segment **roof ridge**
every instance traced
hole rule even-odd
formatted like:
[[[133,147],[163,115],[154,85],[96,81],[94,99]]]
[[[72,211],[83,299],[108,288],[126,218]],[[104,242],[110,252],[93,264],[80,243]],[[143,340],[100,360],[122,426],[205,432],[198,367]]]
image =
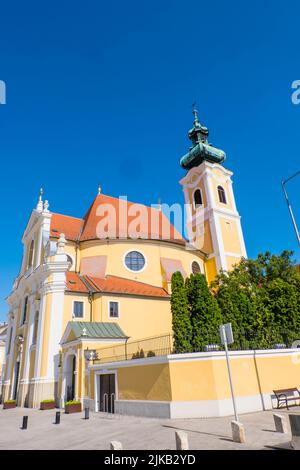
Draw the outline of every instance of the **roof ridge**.
[[[83,276],[87,278],[89,283],[98,291],[103,292],[103,289],[94,282],[92,276],[88,275]],[[100,280],[104,278],[97,278],[95,279],[100,279]]]
[[[57,212],[51,212],[52,214],[59,215],[59,216],[71,218],[83,221],[83,218],[73,216],[59,213]]]
[[[130,281],[141,284],[155,288],[162,289],[166,292],[167,292],[163,287],[159,286],[155,286],[155,285],[133,279],[125,278],[121,276],[118,276],[109,274],[104,277],[106,278],[97,278],[96,276],[92,276],[95,277],[97,279],[106,279],[110,277],[112,278],[121,279],[126,281]]]

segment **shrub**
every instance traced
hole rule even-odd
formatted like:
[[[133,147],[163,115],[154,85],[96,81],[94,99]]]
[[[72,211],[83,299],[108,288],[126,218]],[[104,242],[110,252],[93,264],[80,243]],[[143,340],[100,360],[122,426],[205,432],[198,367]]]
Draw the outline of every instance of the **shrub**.
[[[81,404],[81,402],[77,400],[72,400],[68,401],[64,404],[67,405],[76,405]]]
[[[3,404],[9,404],[16,403],[16,400],[7,400],[3,402],[5,403]]]
[[[141,349],[139,354],[139,358],[144,358],[145,356],[143,349]]]
[[[155,352],[150,350],[147,354],[147,357],[152,357],[156,356]]]

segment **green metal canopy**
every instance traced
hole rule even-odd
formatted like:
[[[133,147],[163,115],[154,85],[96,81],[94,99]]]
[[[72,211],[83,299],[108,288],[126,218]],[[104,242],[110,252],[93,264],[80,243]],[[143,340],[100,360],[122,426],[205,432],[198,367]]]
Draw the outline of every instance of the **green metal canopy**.
[[[69,321],[67,327],[69,331],[69,327],[74,333],[77,338],[103,338],[101,339],[110,338],[108,339],[124,338],[124,339],[128,338],[117,323],[109,322],[85,322]]]

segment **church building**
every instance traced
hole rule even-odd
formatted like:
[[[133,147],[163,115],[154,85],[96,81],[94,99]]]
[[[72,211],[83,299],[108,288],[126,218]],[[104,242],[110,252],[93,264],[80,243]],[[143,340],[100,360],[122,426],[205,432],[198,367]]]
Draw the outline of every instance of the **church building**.
[[[156,357],[134,358],[119,372],[107,372],[110,366],[100,364],[101,351],[114,350],[144,339],[172,335],[172,320],[170,302],[172,273],[179,271],[186,277],[198,272],[205,274],[210,283],[220,270],[230,270],[246,253],[239,213],[236,207],[230,171],[224,167],[225,153],[208,143],[208,129],[200,124],[196,110],[194,110],[194,126],[189,132],[191,147],[179,162],[186,173],[180,182],[183,190],[185,206],[189,212],[189,240],[185,239],[170,222],[161,208],[149,207],[102,194],[100,189],[84,216],[78,217],[51,212],[48,200],[43,201],[42,190],[36,206],[32,211],[22,239],[24,249],[21,268],[8,299],[9,308],[5,360],[2,373],[2,393],[4,400],[15,399],[18,405],[39,408],[42,400],[55,399],[57,406],[63,407],[66,401],[74,399],[99,411],[103,410],[103,388],[106,380],[113,380],[112,392],[107,394],[120,402],[129,401],[123,407],[124,412],[130,412],[131,408],[142,396],[128,389],[133,383],[144,382],[135,376],[134,364],[139,360],[155,364]],[[167,402],[170,398],[157,399],[149,392],[149,401]],[[136,228],[138,234],[132,232],[132,227]],[[108,356],[106,364],[111,363]]]

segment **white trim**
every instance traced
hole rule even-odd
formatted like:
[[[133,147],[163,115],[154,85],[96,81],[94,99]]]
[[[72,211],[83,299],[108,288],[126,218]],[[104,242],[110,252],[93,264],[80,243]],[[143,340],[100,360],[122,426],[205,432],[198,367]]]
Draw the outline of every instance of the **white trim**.
[[[242,255],[240,254],[242,253],[227,252],[225,252],[225,255],[228,256],[235,257],[240,259]]]
[[[85,302],[82,300],[73,299],[72,302],[72,310],[71,315],[72,321],[79,321],[83,319],[85,319],[86,308],[85,307]],[[77,302],[84,304],[83,305],[83,315],[82,317],[78,317],[74,316],[74,303]]]
[[[103,343],[119,343],[126,342],[126,338],[91,338],[93,337],[87,338],[81,337],[76,340],[75,340],[68,342],[62,342],[60,343],[62,347],[62,348],[66,349],[67,347],[72,346],[79,344],[83,344],[96,343],[102,344]]]
[[[95,372],[94,379],[94,386],[95,406],[95,411],[99,413],[99,409],[100,389],[100,375],[104,375],[111,374],[115,375],[115,403],[118,399],[118,383],[117,370],[112,369],[107,371],[103,370],[102,372]]]
[[[43,347],[43,341],[44,327],[45,319],[46,299],[46,295],[41,296],[40,307],[39,316],[38,329],[36,345],[36,351],[35,362],[34,377],[39,377],[40,375],[40,370],[41,362]]]
[[[226,359],[225,351],[212,351],[210,352],[201,352],[191,353],[173,354],[162,356],[157,356],[146,358],[136,359],[132,359],[125,361],[112,362],[90,365],[90,369],[97,370],[105,369],[110,370],[110,368],[116,369],[117,368],[121,368],[141,366],[153,364],[161,364],[169,362],[189,362],[193,361],[222,360]],[[291,356],[295,354],[299,355],[300,353],[299,348],[283,349],[253,350],[233,351],[229,351],[230,359],[235,360],[243,358],[254,358],[258,356],[263,357],[274,357]]]
[[[226,399],[212,400],[169,401],[137,400],[116,400],[115,405],[115,410],[117,413],[137,416],[142,416],[156,418],[178,419],[193,418],[202,418],[228,416],[234,415],[232,401],[231,397]],[[272,409],[272,398],[269,392],[250,396],[237,396],[236,399],[238,411],[240,414],[270,409]]]
[[[29,315],[28,324],[26,344],[26,347],[24,353],[23,377],[24,380],[28,380],[29,376],[29,370],[31,357],[30,356],[30,349],[32,345],[33,332],[33,328],[36,310],[35,309],[35,300],[36,299],[32,298],[30,304],[30,308],[28,314]]]
[[[51,303],[50,320],[49,336],[48,340],[47,371],[47,375],[55,380],[59,380],[59,362],[60,346],[59,342],[61,338],[62,334],[63,323],[64,305],[64,293],[62,290],[61,292],[57,292],[52,295]]]
[[[108,319],[120,319],[120,301],[116,300],[108,300]],[[112,302],[117,303],[118,305],[118,315],[117,317],[111,316],[110,315],[110,303]]]
[[[70,356],[74,356],[76,361],[76,370],[74,372],[72,368],[75,378],[74,381],[74,393],[76,398],[78,382],[77,384],[79,375],[77,374],[78,368],[79,363],[75,348],[71,348],[63,354],[62,361],[62,378],[61,399],[61,407],[65,407],[64,406],[67,396],[67,375],[70,374],[69,368],[67,366]]]
[[[122,258],[123,264],[124,266],[129,272],[134,273],[140,273],[144,271],[148,265],[147,258],[146,256],[141,250],[137,249],[132,249],[126,252],[125,253]],[[129,253],[134,252],[134,251],[140,253],[143,257],[145,261],[145,263],[142,269],[138,270],[139,271],[131,270],[131,269],[127,267],[125,260],[126,257]]]

